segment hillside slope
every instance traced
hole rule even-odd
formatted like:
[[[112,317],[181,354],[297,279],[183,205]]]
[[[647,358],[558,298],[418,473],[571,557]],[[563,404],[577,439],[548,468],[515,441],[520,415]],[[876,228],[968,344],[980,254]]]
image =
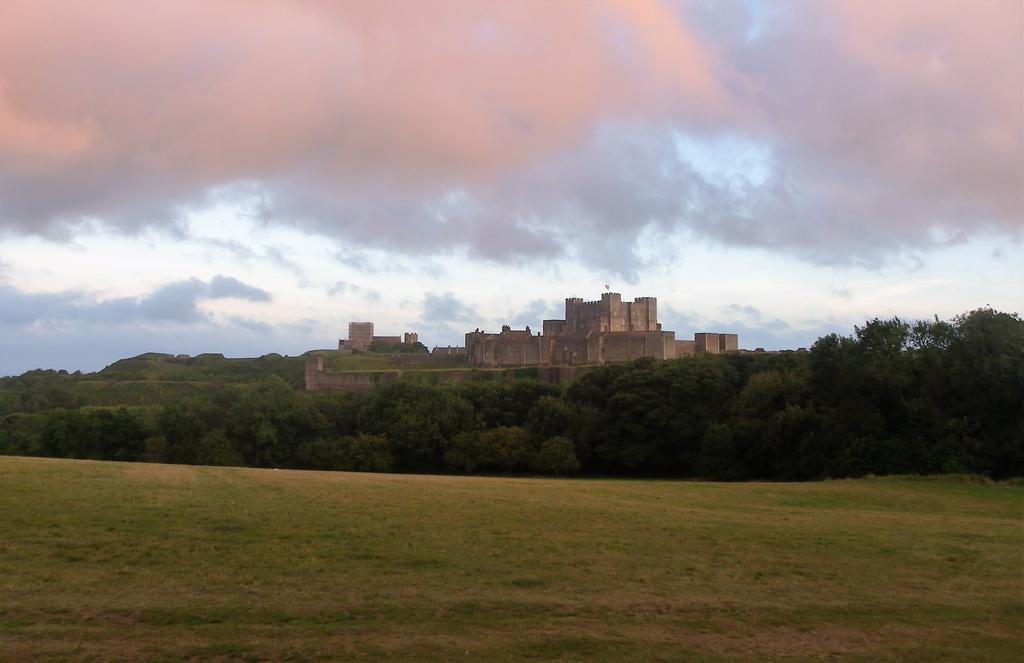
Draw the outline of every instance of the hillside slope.
[[[226,358],[220,354],[203,354],[195,356],[146,353],[135,357],[122,359],[95,373],[69,373],[65,371],[43,370],[30,371],[18,376],[0,378],[0,415],[12,412],[35,412],[57,407],[120,406],[137,406],[167,404],[190,396],[204,396],[223,384],[249,384],[276,377],[296,388],[303,388],[306,355],[292,357],[270,354],[255,358]]]

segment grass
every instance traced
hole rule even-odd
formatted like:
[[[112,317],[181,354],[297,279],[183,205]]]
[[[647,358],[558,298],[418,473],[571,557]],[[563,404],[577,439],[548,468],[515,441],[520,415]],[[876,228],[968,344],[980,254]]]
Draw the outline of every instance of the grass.
[[[196,659],[622,660],[724,660],[837,657],[847,660],[1013,660],[1024,647],[1023,487],[965,479],[876,479],[797,484],[722,484],[656,481],[553,480],[328,473],[0,458],[0,659]]]
[[[464,358],[452,357],[440,357],[421,354],[382,354],[367,352],[354,353],[346,352],[319,352],[326,356],[326,365],[330,371],[355,371],[359,372],[378,371],[392,371],[400,369],[404,371],[427,371],[451,369],[462,369],[473,368]]]
[[[202,382],[216,381],[249,383],[276,376],[295,386],[301,385],[304,377],[305,357],[285,357],[275,354],[254,358],[227,358],[219,354],[204,354],[193,357],[168,355],[156,353],[148,353],[132,358],[119,360],[94,375],[99,379],[135,382],[142,381],[158,381],[162,382],[177,381]]]

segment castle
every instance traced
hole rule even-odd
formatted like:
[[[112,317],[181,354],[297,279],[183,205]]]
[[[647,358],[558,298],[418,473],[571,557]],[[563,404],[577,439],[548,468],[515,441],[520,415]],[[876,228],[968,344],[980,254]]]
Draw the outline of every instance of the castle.
[[[326,367],[324,353],[311,353],[306,362],[305,381],[307,390],[365,391],[380,385],[407,379],[425,380],[430,383],[461,382],[492,378],[495,373],[515,379],[523,372],[495,370],[529,368],[530,378],[561,385],[571,382],[594,366],[648,357],[664,360],[702,353],[715,354],[738,351],[738,336],[734,334],[704,332],[695,334],[693,340],[676,340],[674,331],[664,331],[657,319],[657,300],[653,297],[642,297],[624,303],[620,294],[608,292],[595,302],[571,297],[565,300],[565,319],[543,320],[541,333],[534,334],[530,327],[518,331],[505,324],[500,333],[487,333],[478,329],[465,335],[466,346],[435,346],[429,355],[423,353],[405,354],[386,347],[418,343],[418,335],[410,332],[402,336],[375,336],[373,322],[350,322],[348,339],[339,341],[338,350],[345,352],[369,350],[374,342],[384,345],[379,351],[388,353],[389,369],[348,370],[334,371]],[[466,363],[465,369],[452,365]]]
[[[486,333],[478,329],[466,334],[466,350],[469,363],[491,367],[516,367],[554,365],[599,365],[647,357],[666,359],[703,352],[718,353],[738,350],[738,338],[736,334],[706,333],[696,334],[693,341],[676,341],[674,331],[664,331],[657,319],[657,300],[653,297],[639,297],[630,302],[623,302],[620,294],[608,292],[597,301],[584,301],[580,298],[566,298],[565,303],[565,320],[543,320],[541,333],[534,334],[528,325],[524,330],[514,330],[504,324],[500,333]]]

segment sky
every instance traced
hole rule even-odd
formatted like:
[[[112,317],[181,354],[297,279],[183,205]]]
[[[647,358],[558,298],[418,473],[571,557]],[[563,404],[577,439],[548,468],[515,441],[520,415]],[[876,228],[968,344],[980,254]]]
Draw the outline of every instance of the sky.
[[[0,376],[42,367],[90,371],[144,351],[249,356],[334,347],[351,320],[372,320],[381,335],[417,331],[426,346],[462,344],[466,330],[531,325],[562,316],[565,297],[599,298],[604,290],[658,298],[660,322],[684,339],[700,331],[738,332],[742,348],[795,349],[877,317],[947,318],[984,306],[1019,313],[1024,307],[1024,6],[1019,0],[772,0],[548,0],[338,3],[318,0],[89,0],[5,0],[0,5]]]

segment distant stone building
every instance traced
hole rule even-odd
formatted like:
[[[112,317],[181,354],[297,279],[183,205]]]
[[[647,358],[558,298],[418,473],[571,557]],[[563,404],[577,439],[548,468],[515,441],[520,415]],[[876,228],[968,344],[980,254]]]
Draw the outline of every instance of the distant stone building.
[[[676,340],[674,331],[664,331],[657,319],[657,300],[653,297],[639,297],[630,302],[623,302],[619,293],[604,293],[599,301],[584,301],[578,297],[565,299],[565,318],[560,320],[543,320],[541,333],[534,334],[528,325],[523,331],[504,325],[499,333],[487,333],[478,329],[466,334],[466,350],[469,362],[483,366],[599,365],[608,363],[625,362],[642,357],[668,359],[705,352],[712,353],[730,352],[738,350],[738,337],[734,334],[700,333],[692,341]]]
[[[374,335],[374,322],[350,322],[348,326],[348,338],[338,341],[338,350],[356,350],[365,351],[369,348],[371,343],[375,342],[390,345],[410,344],[418,342],[418,334],[414,332],[406,332],[401,336],[382,336]]]
[[[528,326],[525,330],[512,330],[509,325],[504,325],[499,334],[488,334],[478,329],[466,334],[466,351],[468,360],[472,363],[484,366],[532,366],[550,363],[550,353],[544,337],[540,334],[534,335]]]
[[[348,326],[348,337],[343,345],[347,348],[359,350],[366,350],[373,339],[374,333],[374,326],[373,322],[350,322]],[[342,344],[338,344],[340,350]]]

